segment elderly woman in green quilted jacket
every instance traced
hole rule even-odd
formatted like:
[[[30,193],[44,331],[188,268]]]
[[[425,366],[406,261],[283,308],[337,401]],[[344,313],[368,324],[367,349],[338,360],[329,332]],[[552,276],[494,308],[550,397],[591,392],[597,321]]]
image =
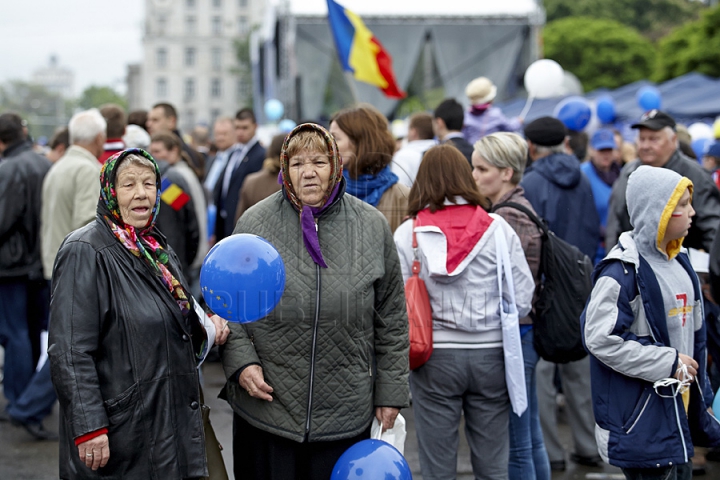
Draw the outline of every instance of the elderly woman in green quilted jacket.
[[[319,125],[304,124],[297,127],[286,137],[281,154],[282,190],[250,208],[238,221],[234,233],[251,233],[264,237],[278,249],[286,265],[286,288],[280,304],[268,316],[253,324],[232,324],[232,332],[221,354],[228,381],[224,393],[234,412],[234,465],[236,478],[257,479],[328,479],[339,456],[354,443],[369,437],[372,418],[377,417],[385,428],[391,428],[400,409],[409,404],[408,369],[408,326],[401,269],[390,228],[383,215],[369,205],[345,193],[341,161],[334,138]]]

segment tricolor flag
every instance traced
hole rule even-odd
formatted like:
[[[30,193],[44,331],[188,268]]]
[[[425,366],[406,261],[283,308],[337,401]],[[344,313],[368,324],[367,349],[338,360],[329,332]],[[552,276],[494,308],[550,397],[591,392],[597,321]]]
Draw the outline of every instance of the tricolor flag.
[[[190,199],[189,195],[182,190],[178,185],[173,183],[167,178],[163,177],[161,184],[161,199],[172,208],[177,211],[183,207]]]
[[[407,95],[397,86],[392,67],[392,59],[374,35],[365,25],[358,15],[340,5],[333,0],[327,0],[329,15],[329,21],[341,65],[346,72],[352,72],[355,79],[379,87],[388,98],[403,98]]]

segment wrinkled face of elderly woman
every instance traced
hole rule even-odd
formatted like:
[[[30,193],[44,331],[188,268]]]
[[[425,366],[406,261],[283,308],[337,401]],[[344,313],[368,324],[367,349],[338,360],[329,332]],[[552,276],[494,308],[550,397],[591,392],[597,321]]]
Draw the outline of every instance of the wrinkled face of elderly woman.
[[[328,189],[330,180],[331,170],[330,160],[327,151],[323,152],[313,149],[311,150],[303,150],[289,158],[289,169],[288,173],[296,195],[303,205],[314,207],[319,207],[323,205],[323,199]]]
[[[125,224],[138,228],[146,227],[150,220],[157,196],[156,177],[155,172],[151,168],[133,163],[124,167],[119,171],[115,185],[117,198],[121,217]]]

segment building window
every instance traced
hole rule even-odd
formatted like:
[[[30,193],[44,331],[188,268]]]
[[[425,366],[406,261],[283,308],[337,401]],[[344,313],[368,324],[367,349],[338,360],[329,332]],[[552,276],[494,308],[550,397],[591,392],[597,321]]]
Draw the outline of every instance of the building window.
[[[183,116],[185,123],[186,121],[187,129],[189,130],[195,127],[195,111],[190,109],[185,111],[184,118]]]
[[[213,35],[221,35],[222,33],[222,18],[219,16],[214,16],[212,19],[212,25],[211,29]]]
[[[195,80],[192,78],[188,78],[185,80],[184,91],[184,99],[186,100],[190,100],[194,99],[195,95]]]
[[[156,51],[156,64],[158,68],[163,68],[167,66],[167,50],[164,48],[158,48]]]
[[[221,115],[222,114],[220,109],[212,109],[210,114],[211,118],[210,125],[213,125],[215,122]]]
[[[190,9],[195,7],[196,5],[196,1],[194,0],[186,0],[186,7]]]
[[[185,49],[185,57],[184,55],[185,62],[185,66],[191,67],[195,65],[196,55],[196,51],[194,47],[188,47],[186,48]]]
[[[156,96],[161,99],[167,97],[168,95],[167,80],[164,78],[158,78],[156,82]]]
[[[186,19],[186,34],[195,34],[196,28],[196,20],[195,16],[187,16]]]
[[[214,0],[212,1],[213,7],[217,8],[221,8],[222,6],[222,0]]]
[[[222,49],[218,47],[213,47],[211,53],[211,62],[213,70],[220,70],[222,67]]]
[[[250,84],[242,79],[238,79],[236,83],[236,101],[241,103],[246,101],[250,96]]]
[[[165,34],[165,32],[167,24],[167,17],[163,15],[162,16],[158,16],[157,21],[157,32],[160,36],[161,35]]]
[[[220,98],[222,94],[222,88],[221,79],[217,78],[215,78],[211,80],[211,91],[210,93],[212,98]]]
[[[240,8],[247,8],[248,4],[248,0],[238,0],[238,4]]]
[[[239,16],[237,22],[238,28],[238,32],[240,35],[244,35],[247,33],[248,27],[248,20],[246,16]]]

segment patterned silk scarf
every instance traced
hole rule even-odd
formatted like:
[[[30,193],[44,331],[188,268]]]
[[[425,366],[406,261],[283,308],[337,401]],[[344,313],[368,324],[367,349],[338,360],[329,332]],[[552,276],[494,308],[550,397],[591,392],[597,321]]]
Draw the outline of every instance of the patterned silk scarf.
[[[151,234],[160,208],[160,187],[161,177],[157,163],[150,154],[141,149],[128,149],[111,156],[102,167],[100,178],[101,184],[101,201],[98,206],[98,212],[104,219],[114,235],[133,255],[145,261],[150,267],[161,279],[177,303],[184,317],[189,314],[190,305],[186,291],[179,281],[175,278],[167,266],[169,259],[168,254]],[[157,195],[150,219],[145,227],[140,229],[125,224],[121,217],[115,189],[116,173],[117,168],[126,157],[132,154],[145,158],[151,161],[154,167],[156,178]]]

